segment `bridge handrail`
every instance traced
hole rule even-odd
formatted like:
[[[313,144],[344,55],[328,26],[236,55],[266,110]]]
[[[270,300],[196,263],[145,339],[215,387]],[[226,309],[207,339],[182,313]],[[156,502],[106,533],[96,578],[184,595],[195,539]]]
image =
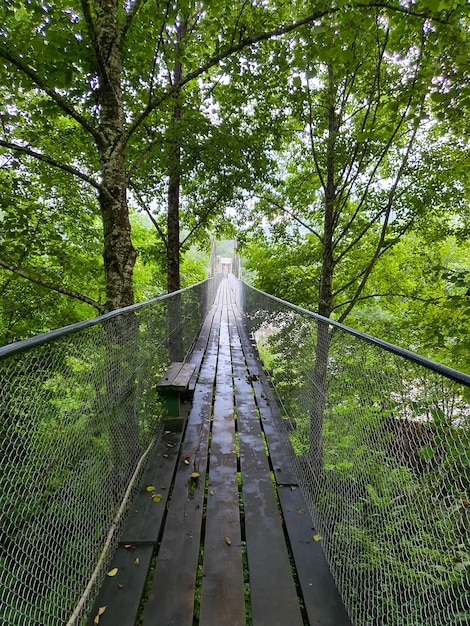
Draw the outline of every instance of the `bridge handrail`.
[[[291,445],[290,452],[300,485],[315,523],[316,540],[320,541],[352,622],[357,625],[412,626],[470,623],[470,377],[385,341],[380,340],[253,288],[247,283],[233,283],[243,309],[246,324],[266,368],[279,410],[278,425]]]
[[[171,361],[183,360],[197,339],[203,321],[214,300],[218,277],[213,277],[187,288],[5,346],[0,349],[0,561],[0,623],[20,625],[80,623],[89,606],[92,591],[103,575],[135,492],[135,484],[144,469],[146,455],[161,438],[165,430],[164,412],[156,396],[155,382]],[[87,592],[83,593],[84,580],[88,580]]]
[[[318,321],[326,323],[347,333],[369,343],[377,346],[387,351],[402,357],[407,360],[418,364],[447,378],[470,387],[470,375],[469,375],[420,355],[412,351],[354,329],[332,319],[328,318],[267,293],[254,287],[245,281],[241,281],[249,288],[273,300],[298,312],[306,315]]]
[[[43,333],[30,338],[19,341],[0,347],[0,360],[18,354],[80,331],[105,322],[121,315],[134,312],[138,310],[181,294],[209,282],[212,278],[209,278],[177,291],[160,295],[149,300],[111,311],[102,315]]]

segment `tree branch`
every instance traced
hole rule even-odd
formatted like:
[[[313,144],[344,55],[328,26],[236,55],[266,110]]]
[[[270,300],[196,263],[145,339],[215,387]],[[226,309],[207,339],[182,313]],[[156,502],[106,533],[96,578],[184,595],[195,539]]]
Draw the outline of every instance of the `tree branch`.
[[[244,0],[243,4],[239,12],[234,26],[232,35],[231,44],[229,45],[233,46],[235,41],[235,40],[237,33],[240,37],[240,31],[238,28],[239,23],[246,6],[248,2],[248,0]]]
[[[167,251],[168,251],[168,239],[158,223],[155,219],[150,209],[147,204],[143,198],[141,193],[136,187],[133,183],[129,183],[129,185],[136,196],[139,204],[141,207],[147,214],[152,223],[156,229],[161,239],[164,244]]]
[[[391,211],[392,204],[390,203],[384,223],[382,227],[381,234],[375,250],[374,254],[369,262],[361,272],[345,286],[344,286],[333,295],[337,295],[355,282],[360,277],[361,281],[353,297],[347,306],[347,308],[340,317],[338,321],[343,322],[358,300],[376,263],[384,254],[387,251],[395,245],[412,224],[414,220],[410,220],[396,237],[385,245],[385,238]]]
[[[219,64],[220,62],[250,46],[291,32],[302,26],[310,23],[315,20],[330,14],[339,12],[340,10],[337,6],[323,11],[319,11],[299,20],[265,32],[259,33],[251,37],[245,37],[240,39],[238,43],[230,46],[209,58],[205,63],[195,70],[182,77],[180,81],[172,85],[151,102],[147,106],[142,112],[134,121],[127,131],[127,138],[128,140],[148,116],[164,101],[180,90],[187,84],[200,76]]]
[[[307,229],[311,233],[317,237],[320,242],[322,242],[322,238],[320,234],[313,229],[310,225],[306,223],[293,213],[277,202],[270,198],[266,196],[261,196],[254,193],[254,197],[258,198],[258,199],[267,201],[280,210],[286,213],[296,221],[303,227]]]
[[[60,169],[77,177],[91,185],[100,192],[103,191],[102,185],[90,177],[74,167],[57,161],[53,158],[49,156],[36,151],[26,146],[22,146],[11,142],[0,140],[0,146],[26,155],[49,164],[54,167]]]
[[[104,76],[106,75],[105,61],[100,48],[96,31],[95,26],[92,15],[90,5],[90,0],[81,0],[83,14],[85,19],[85,22],[87,29],[95,55],[96,60],[99,67],[101,75]]]
[[[310,87],[308,79],[307,80],[308,109],[309,113],[309,132],[310,148],[311,152],[314,162],[315,169],[320,181],[320,183],[325,193],[326,191],[326,183],[324,178],[319,164],[317,150],[315,146],[314,135],[314,125],[313,120],[314,118],[313,113],[311,93]]]
[[[334,243],[334,250],[337,247],[350,228],[365,203],[368,196],[369,190],[374,181],[376,173],[389,152],[398,133],[403,125],[411,107],[423,55],[424,40],[417,61],[409,95],[405,108],[381,152],[378,156],[370,174],[361,197],[353,214],[345,225]],[[390,198],[394,197],[402,174],[417,133],[417,127],[415,127],[408,143],[402,163],[399,169],[390,193]],[[352,185],[360,174],[359,168],[354,177],[348,184]],[[348,199],[350,192],[347,192],[345,202]],[[380,63],[383,57],[383,50],[380,56]],[[419,105],[423,107],[423,99]],[[344,256],[345,252],[344,250],[340,257]],[[341,194],[345,188],[344,185]],[[367,113],[369,115],[369,107]]]
[[[129,11],[126,16],[122,29],[121,34],[121,41],[123,41],[127,34],[128,30],[129,30],[136,15],[141,6],[148,0],[135,0],[131,6]]]
[[[162,142],[161,136],[159,136],[155,139],[151,140],[149,144],[144,148],[138,156],[130,165],[127,172],[127,180],[129,185],[134,175],[140,166],[145,160],[149,156],[156,145]]]
[[[85,303],[97,309],[100,314],[107,312],[105,306],[98,302],[86,296],[66,287],[59,285],[57,285],[49,280],[42,277],[32,270],[27,270],[22,268],[18,268],[0,258],[0,266],[12,272],[17,275],[43,287],[54,291]]]
[[[157,46],[155,51],[153,60],[152,65],[152,70],[150,78],[149,85],[148,104],[152,101],[154,85],[156,73],[157,64],[158,56],[160,49],[161,45],[163,49],[163,35],[168,17],[171,3],[171,0],[167,0],[164,19],[162,23],[158,38]]]
[[[380,81],[383,61],[389,37],[389,27],[385,33],[384,41],[381,44],[378,35],[378,19],[376,15],[376,37],[378,56],[368,100],[369,104],[365,107],[365,113],[361,123],[360,132],[365,132],[368,120],[373,107],[372,121],[369,127],[374,128],[381,97]],[[360,142],[356,141],[352,155],[346,168],[340,172],[339,176],[344,182],[339,193],[339,197],[343,195],[349,185],[349,189],[345,196],[345,204],[350,196],[350,190],[362,171],[362,167],[367,149],[367,142]],[[352,169],[355,163],[357,163],[356,173],[351,177]],[[358,162],[357,159],[360,149],[362,153]]]
[[[359,298],[352,300],[348,300],[336,305],[332,307],[332,311],[336,310],[353,302],[356,303],[365,300],[374,298],[391,297],[397,297],[405,299],[414,300],[422,302],[428,304],[437,304],[439,301],[444,299],[443,297],[429,298],[425,298],[408,294],[398,293],[378,293],[359,297]]]
[[[180,90],[187,84],[217,65],[222,61],[250,46],[290,33],[303,26],[310,24],[314,21],[341,11],[343,7],[331,7],[324,10],[319,10],[291,23],[286,24],[274,29],[256,34],[250,37],[241,38],[237,44],[231,44],[227,48],[212,56],[202,65],[182,78],[179,82],[172,85],[151,102],[147,106],[128,128],[127,137],[128,140],[150,114],[164,101]],[[425,13],[411,10],[405,7],[390,5],[387,1],[382,2],[358,3],[351,6],[366,9],[379,8],[401,13],[422,19],[429,19],[429,15]]]
[[[342,260],[361,240],[374,225],[378,222],[380,218],[386,211],[386,209],[379,209],[351,241],[342,251],[335,259],[335,265],[338,265]],[[356,217],[359,211],[355,211],[355,215]],[[336,241],[335,246],[336,248],[337,243]]]
[[[189,232],[180,244],[180,250],[182,250],[187,241],[203,226],[207,223],[207,219],[214,210],[217,209],[222,199],[222,194],[219,194],[215,201],[207,207],[203,214],[201,218]]]
[[[93,126],[91,122],[84,117],[54,89],[48,85],[44,79],[24,61],[17,57],[8,50],[4,44],[0,48],[0,57],[6,60],[30,78],[33,83],[42,91],[48,95],[57,105],[62,111],[72,118],[97,141],[100,141],[101,137],[97,129]]]

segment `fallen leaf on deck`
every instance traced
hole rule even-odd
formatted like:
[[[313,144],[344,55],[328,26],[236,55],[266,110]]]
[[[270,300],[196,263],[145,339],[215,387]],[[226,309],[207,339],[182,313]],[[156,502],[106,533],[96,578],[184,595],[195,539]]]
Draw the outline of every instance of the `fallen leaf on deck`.
[[[297,486],[293,485],[290,486],[290,487],[292,491],[295,491],[297,488]]]
[[[118,582],[117,587],[119,590],[123,589],[124,586],[120,583],[119,584]]]
[[[132,548],[132,544],[125,544],[124,547],[125,549],[129,549]]]
[[[196,479],[200,477],[200,474],[197,472],[193,472],[191,475],[191,479]]]
[[[140,563],[140,559],[137,557],[134,562],[134,563],[137,567]]]
[[[108,606],[104,606],[99,608],[97,613],[94,619],[94,622],[92,622],[96,625],[99,624],[100,618],[100,617],[105,611],[107,607]]]
[[[152,500],[157,503],[161,501],[162,497],[162,495],[158,493],[152,495]]]
[[[185,459],[184,462],[186,465],[189,465],[189,460],[187,459]]]
[[[107,576],[112,577],[116,576],[117,572],[118,572],[118,568],[114,568],[108,572],[107,575]]]
[[[170,456],[168,454],[164,454],[162,455],[164,458],[168,458]]]
[[[216,494],[216,490],[215,489],[211,489],[213,490],[210,490],[210,495],[214,495]]]
[[[297,509],[297,514],[301,515],[305,514],[305,509]]]
[[[225,536],[225,540],[226,544],[230,546],[231,544],[232,543],[230,538],[226,537]]]
[[[151,492],[155,490],[155,487],[153,485],[149,485],[150,486],[147,486],[146,490],[148,491],[146,492]]]
[[[314,541],[318,542],[319,541],[320,541],[322,537],[320,536],[322,535],[316,534],[314,535],[313,536]]]

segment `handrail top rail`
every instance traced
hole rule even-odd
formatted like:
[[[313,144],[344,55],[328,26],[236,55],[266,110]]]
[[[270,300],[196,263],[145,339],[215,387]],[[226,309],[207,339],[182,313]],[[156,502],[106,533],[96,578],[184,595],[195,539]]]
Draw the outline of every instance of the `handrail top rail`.
[[[339,329],[353,336],[424,367],[463,385],[470,387],[470,376],[453,368],[444,365],[422,356],[412,351],[354,329],[336,321],[267,293],[251,285],[245,281],[238,279],[242,283],[254,291],[266,296],[272,300],[310,317]],[[105,322],[126,313],[130,313],[188,291],[211,280],[211,277],[180,290],[158,296],[147,301],[138,303],[106,313],[100,316],[72,324],[37,335],[33,337],[9,344],[0,348],[0,360],[29,350],[77,332]]]
[[[254,287],[245,281],[241,280],[243,284],[257,292],[264,295],[281,304],[308,316],[342,330],[349,334],[378,347],[395,354],[409,361],[416,363],[445,377],[466,386],[470,387],[470,376],[462,372],[441,364],[401,347],[349,327],[341,323],[298,306]]]
[[[204,280],[174,292],[164,294],[153,298],[149,300],[111,311],[102,315],[56,329],[16,342],[0,347],[0,361],[5,358],[21,353],[77,332],[102,323],[126,313],[130,313],[153,304],[159,301],[163,301],[177,295],[181,294],[209,281],[211,277]]]

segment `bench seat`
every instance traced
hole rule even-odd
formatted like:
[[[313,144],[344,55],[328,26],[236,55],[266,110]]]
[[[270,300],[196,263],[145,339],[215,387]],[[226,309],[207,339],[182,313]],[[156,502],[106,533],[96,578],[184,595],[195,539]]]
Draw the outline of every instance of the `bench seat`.
[[[190,363],[182,362],[173,362],[166,372],[158,381],[156,385],[157,391],[165,400],[165,409],[167,417],[178,417],[180,414],[180,401],[181,395],[194,390],[194,380],[192,380],[195,369],[195,365]]]

